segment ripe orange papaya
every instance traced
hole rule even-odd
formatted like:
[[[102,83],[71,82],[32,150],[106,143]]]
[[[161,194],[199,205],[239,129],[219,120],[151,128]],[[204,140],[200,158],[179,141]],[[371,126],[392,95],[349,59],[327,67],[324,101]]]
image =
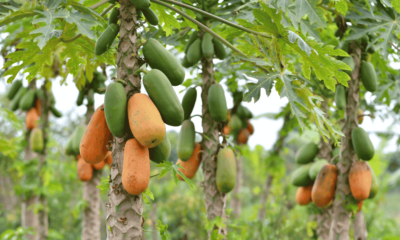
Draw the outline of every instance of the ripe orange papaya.
[[[156,146],[162,142],[166,134],[166,129],[165,125],[157,108],[148,96],[140,93],[136,93],[129,99],[128,104],[128,113],[129,125],[132,132],[138,142],[143,146],[148,148],[152,148]]]
[[[358,162],[353,163],[349,173],[349,183],[351,192],[354,198],[359,201],[364,201],[362,200],[368,199],[370,193],[372,180],[372,174],[370,169],[366,162],[360,161],[356,161]]]
[[[254,126],[249,122],[251,121],[247,120],[247,129],[249,132],[251,136],[254,132]]]
[[[299,205],[307,205],[312,202],[311,195],[312,190],[312,186],[308,186],[304,187],[299,187],[296,193],[296,200]]]
[[[225,135],[229,135],[229,134],[231,130],[229,126],[228,125],[224,126],[223,131],[223,132]]]
[[[359,201],[357,202],[358,208],[357,212],[360,212],[362,210],[363,202],[364,201]]]
[[[99,170],[103,169],[106,163],[105,164],[105,160],[104,160],[100,162],[96,164],[94,164],[92,165],[94,169]]]
[[[31,108],[28,112],[26,118],[26,123],[27,129],[33,129],[37,127],[37,122],[39,119],[39,117],[38,112],[36,108]]]
[[[37,110],[39,116],[41,113],[41,103],[39,99],[36,99],[36,103],[35,107]]]
[[[329,164],[325,164],[322,168],[320,172],[318,174],[315,182],[312,189],[312,199],[316,206],[320,208],[322,208],[326,207],[330,205],[332,201],[334,196],[337,178],[337,167],[334,165]]]
[[[88,181],[92,178],[93,174],[93,170],[92,165],[88,163],[79,155],[78,156],[78,162],[77,164],[78,176],[81,181]]]
[[[241,129],[238,135],[238,142],[242,144],[247,144],[250,134],[247,128],[243,128],[245,129]]]
[[[148,148],[143,146],[135,139],[131,139],[126,142],[124,152],[123,166],[122,177],[122,182],[123,186],[127,192],[133,195],[138,195],[147,189],[150,179],[150,163],[149,152]]]
[[[201,163],[201,159],[199,155],[199,153],[201,150],[201,146],[199,143],[195,143],[195,147],[193,152],[190,158],[186,161],[181,161],[179,158],[177,164],[179,164],[185,169],[179,168],[179,169],[187,178],[192,179],[193,179]],[[183,181],[184,179],[178,174],[176,174],[179,180]]]
[[[107,155],[108,151],[107,145],[112,136],[107,124],[105,117],[104,108],[104,104],[97,108],[91,119],[81,140],[80,145],[80,153],[82,157],[87,163],[91,164],[95,164],[100,162],[104,160]]]

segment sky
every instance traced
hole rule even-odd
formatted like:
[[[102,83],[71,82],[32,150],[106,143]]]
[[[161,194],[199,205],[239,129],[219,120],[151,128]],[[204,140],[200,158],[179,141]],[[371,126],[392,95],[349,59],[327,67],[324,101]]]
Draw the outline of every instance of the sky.
[[[76,99],[78,95],[78,91],[72,80],[72,75],[67,78],[67,85],[60,86],[59,81],[53,81],[53,90],[56,100],[56,108],[61,111],[64,115],[73,112],[73,119],[80,115],[84,115],[86,111],[85,103],[79,107],[76,106]],[[283,120],[271,120],[264,117],[256,119],[252,119],[251,122],[254,126],[255,132],[250,138],[248,144],[253,149],[256,145],[260,145],[267,149],[271,149],[277,138],[277,132],[282,127]],[[278,113],[282,107],[288,103],[287,98],[280,98],[277,92],[274,89],[268,98],[262,89],[261,99],[256,103],[242,103],[256,116],[267,113]],[[383,121],[379,118],[372,119],[368,117],[364,117],[364,123],[359,126],[363,128],[368,132],[373,132],[386,131],[388,127],[394,120],[390,119]],[[192,114],[201,114],[201,109],[202,105],[200,95],[200,88],[197,88],[198,97]],[[202,132],[201,118],[195,116],[192,120],[195,125],[196,131]],[[95,94],[95,108],[104,103],[104,95]],[[397,148],[394,140],[392,140],[385,149],[385,152],[395,151]],[[184,87],[178,86],[173,88],[181,102],[185,92],[179,93]],[[378,147],[380,140],[374,133],[369,135],[375,147]],[[231,108],[233,104],[230,94],[226,92],[226,97],[228,108]],[[5,84],[5,81],[0,81],[0,92],[3,93],[9,86]],[[180,127],[167,126],[167,131],[172,130],[179,131]],[[53,121],[66,121],[62,118],[53,118]],[[394,128],[393,131],[400,133],[400,128]],[[244,80],[240,80],[240,84],[245,84]],[[367,94],[367,99],[371,98],[371,94]],[[0,68],[3,64],[2,59],[0,61]],[[107,80],[106,85],[112,82]],[[24,85],[27,86],[27,81],[24,81]],[[144,86],[141,91],[145,93]]]

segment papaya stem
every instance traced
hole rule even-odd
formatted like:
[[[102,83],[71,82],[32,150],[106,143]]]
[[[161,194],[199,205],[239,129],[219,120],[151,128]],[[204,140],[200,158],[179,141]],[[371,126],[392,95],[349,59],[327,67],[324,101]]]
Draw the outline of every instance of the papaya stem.
[[[77,35],[69,39],[65,39],[61,38],[60,40],[65,43],[68,43],[73,41],[77,39],[83,35],[81,34],[77,34]],[[103,11],[100,15],[101,16],[103,16],[115,6],[116,5],[112,4],[110,6]],[[105,1],[107,2],[109,0]],[[100,1],[99,3],[101,3]]]
[[[150,71],[149,70],[140,68],[134,72],[134,75],[140,75],[140,72],[142,72],[146,74]]]
[[[152,175],[151,174],[150,178],[155,177],[161,174],[159,172],[158,174]]]
[[[99,2],[89,7],[89,8],[94,9],[95,9],[104,4],[108,2],[108,0],[103,0]]]
[[[212,35],[212,36],[220,41],[235,52],[247,58],[248,58],[247,55],[235,47],[229,42],[216,33],[206,26],[198,21],[194,19],[182,11],[163,2],[158,0],[152,0],[150,1],[160,5],[161,5],[172,10],[186,18],[198,26],[206,32]],[[266,68],[262,66],[260,66],[253,62],[249,62],[252,64],[265,72],[269,72],[270,71]],[[181,3],[178,4],[178,2],[172,1],[175,4],[180,5]],[[162,1],[166,1],[170,2],[169,0],[164,0]],[[184,6],[188,6],[190,5],[186,5]],[[215,16],[213,15],[211,14],[211,16]],[[232,23],[227,22],[230,24]],[[260,35],[260,33],[257,34]],[[225,23],[228,21],[224,22]]]
[[[214,19],[218,21],[226,24],[230,26],[252,34],[259,35],[268,38],[272,38],[272,36],[249,29],[242,26],[238,25],[219,17],[202,10],[190,5],[182,3],[177,1],[169,0],[161,0],[161,1],[166,2],[177,5],[181,7],[189,9],[196,12],[201,13],[201,14]],[[151,1],[159,4],[160,1],[159,0],[151,0]]]
[[[196,133],[200,135],[205,138],[205,139],[210,140],[204,133],[198,132],[196,130],[195,134]]]
[[[118,82],[125,86],[126,84],[126,82],[121,79],[116,79],[115,82]]]
[[[199,117],[201,118],[203,117],[199,114],[195,114],[197,115],[193,115],[189,118]]]

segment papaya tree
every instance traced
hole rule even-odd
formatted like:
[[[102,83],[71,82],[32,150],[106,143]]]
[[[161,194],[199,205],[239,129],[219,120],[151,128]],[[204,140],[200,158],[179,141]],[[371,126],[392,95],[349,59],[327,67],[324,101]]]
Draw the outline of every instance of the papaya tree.
[[[219,151],[220,142],[219,135],[228,114],[222,86],[215,83],[214,54],[221,59],[226,48],[230,48],[235,62],[248,66],[249,70],[246,74],[248,78],[247,90],[243,97],[243,101],[258,101],[263,87],[269,96],[274,85],[280,96],[288,98],[291,111],[296,117],[301,128],[308,127],[303,119],[309,118],[311,124],[315,124],[324,140],[331,137],[337,145],[338,136],[343,134],[325,116],[315,103],[323,100],[314,94],[311,88],[299,80],[301,76],[309,80],[313,69],[317,79],[323,82],[323,87],[335,91],[336,82],[346,86],[350,77],[341,70],[352,70],[348,65],[333,58],[337,56],[348,57],[347,53],[328,44],[324,45],[310,28],[315,23],[317,28],[326,28],[325,13],[316,2],[298,1],[292,6],[289,1],[255,2],[249,2],[242,6],[235,5],[235,13],[245,12],[236,19],[237,24],[215,15],[220,4],[214,1],[187,4],[168,0],[154,0],[150,1],[140,0],[101,1],[91,6],[91,1],[85,1],[81,4],[74,1],[50,1],[24,2],[20,5],[9,7],[10,11],[0,20],[0,26],[17,24],[24,19],[34,19],[33,24],[16,36],[20,42],[15,48],[19,50],[6,55],[9,60],[5,63],[7,81],[11,83],[19,72],[28,72],[28,82],[41,73],[55,53],[68,70],[60,74],[65,78],[68,72],[73,75],[78,86],[84,86],[87,77],[91,81],[91,74],[98,62],[112,64],[116,63],[117,77],[112,88],[124,98],[113,100],[119,103],[114,105],[120,109],[117,124],[113,119],[112,108],[107,107],[107,91],[105,105],[97,108],[90,122],[100,127],[95,130],[89,125],[80,145],[81,154],[86,163],[95,164],[103,160],[111,148],[113,161],[110,179],[109,203],[107,203],[107,235],[109,239],[117,239],[124,235],[131,239],[139,239],[142,235],[142,193],[146,193],[149,178],[149,153],[165,140],[165,123],[174,126],[179,125],[181,114],[171,114],[168,110],[176,107],[176,97],[168,94],[170,105],[161,103],[161,93],[152,84],[155,80],[167,82],[170,93],[173,86],[181,84],[185,77],[184,71],[177,60],[152,36],[157,36],[147,29],[139,16],[143,15],[149,24],[157,26],[159,22],[167,37],[172,34],[172,28],[181,30],[181,23],[176,19],[183,19],[187,33],[190,28],[198,28],[197,38],[191,43],[186,58],[192,65],[201,60],[202,115],[203,137],[201,144],[207,216],[210,221],[209,238],[214,234],[226,235],[225,215],[226,193],[230,191],[232,186],[225,188],[218,186],[218,170],[223,171],[222,162],[214,158],[230,161],[225,165],[233,170],[232,153],[228,147]],[[184,177],[177,168],[164,162],[160,166],[167,170]],[[141,82],[140,72],[145,72],[143,83],[150,97],[140,94]],[[102,17],[113,8],[119,3],[119,9],[111,12],[108,25]],[[135,166],[144,174],[131,176],[128,169]],[[301,73],[295,70],[293,58],[301,62]],[[347,5],[346,1],[331,3],[328,7]],[[225,3],[227,15],[232,16],[229,2]],[[194,136],[192,123],[186,122],[191,133],[190,138]],[[113,43],[119,34],[116,57]],[[99,154],[93,154],[89,146],[94,146]],[[151,68],[151,72],[141,67],[147,63]],[[140,184],[133,184],[136,177],[140,177]],[[104,31],[98,38],[94,30]],[[213,24],[222,23],[214,32]],[[152,125],[145,119],[152,119]],[[138,111],[146,114],[135,115]],[[305,37],[313,35],[314,39]]]

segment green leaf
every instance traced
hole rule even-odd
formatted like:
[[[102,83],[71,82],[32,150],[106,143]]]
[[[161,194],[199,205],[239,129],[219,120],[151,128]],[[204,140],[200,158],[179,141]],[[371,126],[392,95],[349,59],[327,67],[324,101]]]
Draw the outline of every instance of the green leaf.
[[[103,178],[102,179],[99,185],[96,186],[96,188],[98,188],[101,192],[103,194],[107,193],[109,191],[110,185],[109,178],[108,176]]]
[[[154,200],[154,196],[152,192],[151,192],[149,188],[145,188],[147,189],[142,193],[143,195],[143,200],[146,204],[150,204],[151,203],[148,198],[150,198],[153,202]]]
[[[153,7],[156,11],[159,18],[160,25],[162,25],[162,29],[165,31],[166,35],[167,36],[171,35],[173,31],[172,28],[173,27],[180,29],[180,24],[174,15],[169,13],[169,11],[164,7],[160,5],[154,4]]]
[[[248,74],[247,77],[255,78],[257,79],[257,83],[250,83],[246,84],[248,91],[244,93],[243,100],[243,101],[248,102],[252,101],[253,97],[255,103],[259,100],[261,93],[261,89],[264,88],[266,92],[267,96],[269,96],[271,92],[273,85],[274,80],[279,77],[281,76],[280,72],[271,72],[273,73],[263,74]]]
[[[399,13],[400,13],[400,0],[392,0],[391,4],[394,9]]]
[[[161,167],[165,169],[162,169],[158,178],[160,178],[165,175],[169,172],[171,172],[171,174],[176,184],[177,183],[180,181],[176,175],[178,174],[179,175],[186,181],[192,190],[193,188],[193,181],[189,179],[180,171],[179,172],[179,168],[184,168],[179,165],[181,164],[175,165],[168,161],[165,161],[161,163],[155,166],[157,167]]]
[[[335,3],[335,7],[338,12],[344,16],[346,16],[348,9],[348,5],[346,0],[330,0],[330,1]]]
[[[318,27],[325,27],[326,25],[326,21],[324,17],[324,12],[321,8],[317,7],[317,4],[321,1],[319,0],[296,0],[295,3],[296,10],[297,16],[297,20],[300,21],[307,14],[310,21],[310,24],[316,23]]]
[[[20,19],[36,16],[38,13],[33,10],[37,9],[35,10],[43,9],[43,6],[34,2],[27,2],[24,4],[19,8],[9,12],[9,14],[5,15],[5,17],[0,20],[0,27],[14,22]]]

